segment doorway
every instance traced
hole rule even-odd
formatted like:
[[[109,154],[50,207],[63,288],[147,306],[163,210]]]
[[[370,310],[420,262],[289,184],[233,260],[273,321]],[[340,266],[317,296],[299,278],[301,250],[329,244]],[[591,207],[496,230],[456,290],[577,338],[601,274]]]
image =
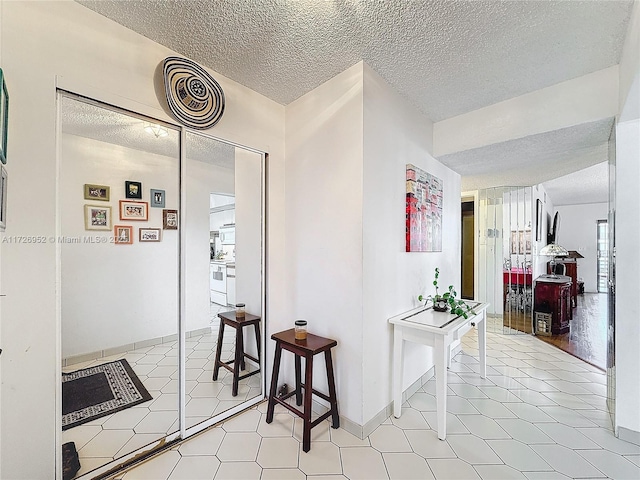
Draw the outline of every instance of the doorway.
[[[475,235],[475,217],[474,213],[475,201],[462,201],[461,206],[461,239],[461,298],[469,300],[474,300],[475,283],[474,278],[475,252],[475,243],[474,239]]]
[[[597,220],[597,289],[598,293],[607,293],[608,289],[609,265],[609,243],[608,220]]]

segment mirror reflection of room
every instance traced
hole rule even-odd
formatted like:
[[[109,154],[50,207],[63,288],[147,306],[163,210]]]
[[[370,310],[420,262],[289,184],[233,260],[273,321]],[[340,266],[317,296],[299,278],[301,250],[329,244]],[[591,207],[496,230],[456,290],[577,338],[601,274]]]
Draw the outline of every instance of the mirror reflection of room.
[[[180,132],[167,126],[147,132],[148,122],[105,106],[62,95],[60,195],[61,245],[62,391],[63,461],[78,466],[76,477],[114,464],[138,452],[159,448],[165,441],[180,437],[182,427],[189,436],[243,408],[245,402],[263,396],[259,349],[263,341],[263,287],[262,280],[263,210],[262,195],[263,155],[196,134],[186,133],[186,157],[180,160]],[[232,367],[237,352],[236,329],[227,327],[221,336],[220,314],[235,311],[238,302],[244,303],[250,328],[244,328],[243,362],[239,373],[220,366],[215,376],[215,359]],[[180,378],[180,331],[184,331],[184,377]],[[184,388],[185,425],[179,423],[180,389]]]
[[[141,119],[94,104],[63,96],[61,102],[62,123],[60,176],[61,282],[63,443],[77,452],[80,475],[140,448],[158,441],[179,430],[178,407],[179,229],[164,228],[165,212],[180,210],[179,165],[179,131],[163,126],[162,136],[148,135]]]
[[[186,359],[186,428],[196,425],[262,394],[262,380],[259,363],[246,358],[235,376],[233,370],[237,349],[258,360],[258,342],[262,342],[261,336],[256,337],[255,325],[242,327],[243,339],[242,346],[237,343],[238,329],[222,324],[221,314],[235,312],[237,303],[244,303],[247,314],[262,318],[262,155],[188,131],[186,154],[186,210],[188,226],[186,241],[187,248]],[[216,367],[216,358],[219,350],[219,361],[227,366]],[[260,332],[265,331],[259,320]]]

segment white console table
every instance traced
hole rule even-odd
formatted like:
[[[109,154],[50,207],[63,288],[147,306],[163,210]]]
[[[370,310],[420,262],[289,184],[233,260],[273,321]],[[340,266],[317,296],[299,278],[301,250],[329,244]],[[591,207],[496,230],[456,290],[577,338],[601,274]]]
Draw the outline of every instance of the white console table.
[[[480,370],[481,378],[486,378],[486,310],[489,304],[483,303],[468,302],[473,308],[475,315],[469,313],[467,319],[448,313],[436,312],[430,307],[420,307],[390,318],[389,322],[393,324],[394,332],[393,361],[393,401],[394,417],[401,417],[402,395],[403,355],[404,340],[430,346],[434,348],[434,354],[436,385],[436,397],[438,432],[438,438],[444,441],[446,436],[447,369],[450,365],[451,355],[450,348],[452,343],[460,338],[474,326],[478,327],[478,335]]]

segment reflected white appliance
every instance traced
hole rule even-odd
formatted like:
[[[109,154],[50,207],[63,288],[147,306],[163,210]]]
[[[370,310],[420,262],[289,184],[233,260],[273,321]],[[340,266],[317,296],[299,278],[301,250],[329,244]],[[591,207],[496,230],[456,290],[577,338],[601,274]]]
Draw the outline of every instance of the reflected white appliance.
[[[227,305],[227,283],[226,266],[224,262],[210,262],[210,301],[222,305]]]
[[[219,229],[219,237],[222,245],[235,245],[235,224],[224,224]]]

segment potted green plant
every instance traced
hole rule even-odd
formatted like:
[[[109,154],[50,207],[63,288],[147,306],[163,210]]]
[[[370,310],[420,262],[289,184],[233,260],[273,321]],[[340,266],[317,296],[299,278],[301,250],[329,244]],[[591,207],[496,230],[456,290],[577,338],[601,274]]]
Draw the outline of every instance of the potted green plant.
[[[441,295],[439,293],[438,279],[439,277],[439,268],[436,267],[433,284],[435,288],[435,295],[429,295],[425,297],[422,295],[417,296],[419,301],[425,301],[425,305],[431,299],[434,311],[445,312],[449,309],[452,314],[458,315],[468,319],[468,313],[475,314],[472,308],[462,300],[457,299],[457,293],[452,285],[449,284],[448,291]]]

